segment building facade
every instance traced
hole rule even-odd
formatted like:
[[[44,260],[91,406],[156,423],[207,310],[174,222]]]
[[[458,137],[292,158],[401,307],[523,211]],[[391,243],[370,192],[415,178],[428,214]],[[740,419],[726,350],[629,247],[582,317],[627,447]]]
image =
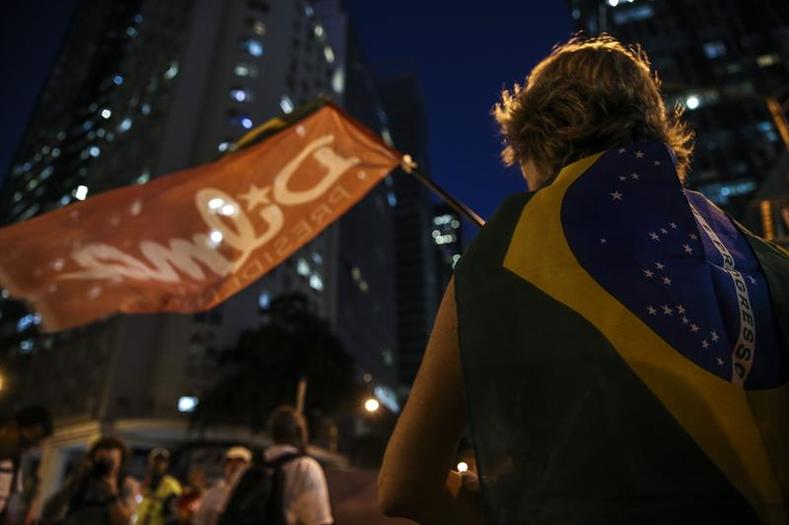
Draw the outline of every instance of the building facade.
[[[594,35],[607,32],[626,42],[639,42],[648,54],[663,83],[664,94],[669,104],[679,103],[685,107],[688,120],[696,132],[696,151],[688,180],[689,186],[700,191],[738,217],[747,216],[751,199],[788,147],[782,137],[775,110],[782,107],[784,115],[789,107],[789,4],[782,0],[756,0],[749,2],[727,0],[568,0],[576,29]]]

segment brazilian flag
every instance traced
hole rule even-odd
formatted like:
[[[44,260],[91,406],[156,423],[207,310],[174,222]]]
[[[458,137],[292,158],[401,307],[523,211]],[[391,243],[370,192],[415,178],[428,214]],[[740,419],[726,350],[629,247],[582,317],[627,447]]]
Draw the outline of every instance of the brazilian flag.
[[[536,192],[511,196],[499,209],[458,264],[455,281],[461,355],[470,424],[481,478],[483,500],[491,523],[770,523],[787,523],[789,504],[789,259],[786,252],[748,233],[700,194],[681,188],[672,152],[663,144],[648,142],[599,153],[566,166],[552,184]]]

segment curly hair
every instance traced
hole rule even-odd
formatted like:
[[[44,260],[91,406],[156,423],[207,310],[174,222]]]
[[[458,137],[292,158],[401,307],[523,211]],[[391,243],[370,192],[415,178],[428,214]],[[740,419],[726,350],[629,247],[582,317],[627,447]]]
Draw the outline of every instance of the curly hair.
[[[651,71],[649,59],[638,45],[626,46],[611,36],[605,34],[593,38],[576,35],[567,42],[554,47],[553,51],[532,70],[523,85],[515,84],[512,90],[504,90],[492,113],[500,128],[504,141],[502,160],[508,165],[533,161],[544,178],[541,187],[552,182],[564,166],[594,153],[644,140],[653,140],[665,143],[675,152],[677,175],[684,183],[693,149],[693,133],[682,120],[683,108],[677,104],[670,113],[661,98],[659,77]]]

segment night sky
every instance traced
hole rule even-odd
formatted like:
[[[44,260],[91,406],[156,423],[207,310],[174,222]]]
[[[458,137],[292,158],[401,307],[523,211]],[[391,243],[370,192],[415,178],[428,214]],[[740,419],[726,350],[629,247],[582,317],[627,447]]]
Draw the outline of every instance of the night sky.
[[[350,0],[345,3],[373,70],[383,76],[394,73],[414,72],[420,78],[427,105],[432,175],[442,186],[487,218],[507,194],[523,190],[525,186],[517,170],[505,168],[499,161],[500,140],[489,112],[502,88],[522,79],[535,63],[549,52],[552,46],[571,35],[570,17],[564,1],[535,2],[491,1],[475,3],[473,8],[458,7],[457,2],[414,0],[389,2]],[[29,0],[5,6],[0,22],[0,79],[0,114],[4,118],[0,129],[0,177],[5,176],[29,117],[56,53],[71,10],[77,0]]]

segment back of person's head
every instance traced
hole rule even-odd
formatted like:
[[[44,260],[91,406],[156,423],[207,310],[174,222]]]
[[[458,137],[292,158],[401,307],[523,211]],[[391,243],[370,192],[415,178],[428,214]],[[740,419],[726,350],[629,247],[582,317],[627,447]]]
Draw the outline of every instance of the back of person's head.
[[[288,405],[280,405],[270,416],[268,422],[268,429],[272,439],[275,444],[288,444],[296,447],[300,449],[305,449],[307,442],[307,427],[306,422],[302,415],[294,408]]]
[[[42,433],[42,437],[50,437],[53,433],[53,421],[51,413],[46,407],[40,406],[28,406],[17,411],[15,415],[15,420],[17,427],[25,429],[33,429],[39,427]]]
[[[627,47],[609,35],[603,35],[593,38],[575,37],[557,47],[531,71],[525,83],[503,91],[500,102],[494,106],[493,114],[500,127],[505,146],[501,157],[507,165],[518,164],[523,165],[531,159],[542,174],[541,187],[552,182],[563,166],[595,153],[639,141],[659,141],[667,144],[675,153],[678,177],[684,182],[693,148],[693,135],[682,120],[682,108],[678,105],[669,113],[661,97],[659,78],[651,69],[648,57],[637,45]]]
[[[101,450],[119,450],[121,455],[121,466],[125,465],[129,453],[125,442],[119,438],[114,436],[104,436],[94,442],[89,450],[88,455],[89,458],[94,459],[97,452]]]

